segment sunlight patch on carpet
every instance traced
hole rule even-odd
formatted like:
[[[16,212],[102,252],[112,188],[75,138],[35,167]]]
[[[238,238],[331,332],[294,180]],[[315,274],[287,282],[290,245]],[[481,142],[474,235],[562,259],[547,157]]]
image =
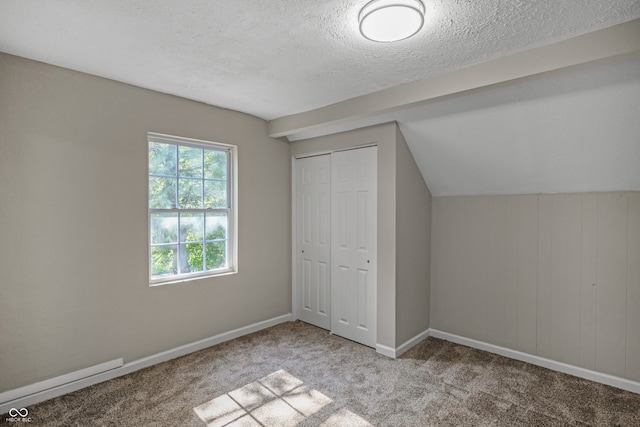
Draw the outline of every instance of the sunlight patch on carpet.
[[[354,413],[345,409],[343,409],[338,412],[332,415],[330,418],[320,425],[320,427],[374,427],[373,425]]]
[[[318,391],[305,386],[302,381],[283,370],[279,370],[265,377],[225,394],[194,408],[194,411],[208,427],[254,427],[293,427],[317,413],[334,401]],[[368,427],[372,425],[352,412],[342,409],[328,417],[322,426],[346,426]]]

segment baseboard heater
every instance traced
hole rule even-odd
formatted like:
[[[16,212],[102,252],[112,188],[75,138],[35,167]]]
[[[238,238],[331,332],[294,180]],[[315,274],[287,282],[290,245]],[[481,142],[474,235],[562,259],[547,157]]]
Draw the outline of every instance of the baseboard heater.
[[[42,395],[51,392],[58,387],[94,376],[123,366],[123,359],[119,358],[53,378],[25,386],[0,393],[0,414],[6,413],[12,408],[18,406],[21,408],[30,404],[29,401],[42,401]]]

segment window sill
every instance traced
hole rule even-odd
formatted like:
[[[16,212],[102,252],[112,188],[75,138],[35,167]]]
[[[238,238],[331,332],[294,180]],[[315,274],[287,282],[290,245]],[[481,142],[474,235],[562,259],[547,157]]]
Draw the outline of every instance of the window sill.
[[[149,282],[149,287],[154,287],[172,284],[177,284],[199,280],[208,279],[226,276],[234,275],[238,273],[237,270],[226,270],[210,274],[205,274],[186,277],[172,279],[161,280],[154,280]]]

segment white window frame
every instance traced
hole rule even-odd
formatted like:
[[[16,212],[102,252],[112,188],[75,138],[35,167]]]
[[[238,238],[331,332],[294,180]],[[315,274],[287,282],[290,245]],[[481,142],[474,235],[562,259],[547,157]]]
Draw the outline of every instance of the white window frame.
[[[237,240],[238,232],[237,199],[237,146],[229,144],[162,134],[151,132],[147,132],[147,176],[148,238],[147,250],[149,285],[152,286],[183,282],[203,278],[234,274],[238,272],[238,249]],[[227,208],[213,208],[191,209],[180,208],[162,209],[153,209],[149,206],[150,174],[148,157],[150,145],[152,142],[207,149],[222,150],[227,151]],[[151,217],[153,213],[194,213],[227,212],[227,251],[226,256],[227,264],[226,268],[198,272],[177,274],[153,279],[152,272],[151,250],[152,246]]]

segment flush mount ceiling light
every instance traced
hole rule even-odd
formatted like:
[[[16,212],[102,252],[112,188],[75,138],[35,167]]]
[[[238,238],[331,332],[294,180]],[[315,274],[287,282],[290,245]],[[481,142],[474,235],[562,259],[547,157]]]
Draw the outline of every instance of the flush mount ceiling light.
[[[378,42],[392,42],[402,40],[410,37],[417,33],[422,27],[424,22],[425,7],[421,0],[373,0],[366,4],[361,10],[358,18],[360,31],[363,36],[370,40]]]

